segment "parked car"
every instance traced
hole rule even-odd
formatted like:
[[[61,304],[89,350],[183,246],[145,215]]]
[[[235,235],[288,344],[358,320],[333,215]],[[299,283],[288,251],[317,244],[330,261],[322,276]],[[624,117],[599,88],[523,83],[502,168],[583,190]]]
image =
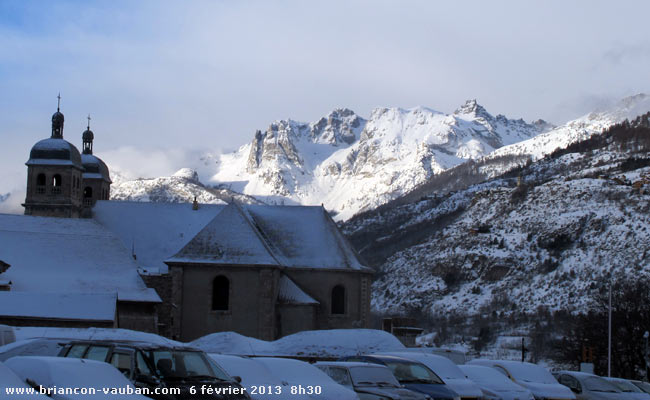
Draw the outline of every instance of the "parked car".
[[[112,366],[106,363],[92,360],[74,359],[66,359],[58,357],[36,356],[17,356],[6,361],[5,365],[14,371],[19,378],[34,388],[45,391],[47,396],[56,400],[96,399],[100,400],[151,400],[146,397],[136,393],[136,388],[117,370]],[[111,390],[104,394],[104,388]],[[111,392],[114,388],[115,392]]]
[[[483,393],[478,385],[467,378],[463,372],[448,358],[437,355],[418,352],[391,352],[383,354],[388,354],[406,358],[423,363],[444,381],[445,384],[459,395],[462,400],[476,400],[483,397]]]
[[[578,400],[610,400],[621,399],[621,390],[603,378],[593,374],[583,372],[569,371],[558,371],[553,374],[560,384],[564,385],[574,392]]]
[[[281,393],[286,394],[287,387],[289,391],[288,394],[305,394],[314,399],[333,400],[360,400],[355,392],[338,384],[322,371],[314,366],[305,362],[292,359],[268,357],[255,357],[253,359],[258,361],[268,368],[278,378],[288,383],[286,388]]]
[[[494,360],[476,359],[469,362],[470,365],[481,365],[491,367],[502,373],[516,383],[530,390],[536,399],[572,400],[577,398],[573,392],[565,386],[559,384],[549,371],[535,364],[524,362],[514,361]]]
[[[625,379],[620,378],[608,377],[604,377],[607,381],[611,383],[615,386],[622,392],[620,396],[626,400],[650,400],[650,395],[642,390],[637,386]]]
[[[253,400],[307,400],[311,398],[306,394],[291,394],[289,383],[279,378],[275,375],[262,363],[257,360],[241,356],[217,354],[207,354],[212,359],[230,375],[241,377],[241,385],[247,389],[248,393]]]
[[[203,398],[224,399],[251,399],[236,378],[230,376],[224,371],[202,351],[188,346],[175,346],[133,341],[116,341],[104,340],[90,341],[71,341],[61,349],[59,357],[88,359],[110,363],[137,387],[151,389],[162,387],[179,389],[181,393],[171,396],[151,396],[157,399],[175,399],[196,398],[197,393],[191,393],[191,389],[205,385],[213,389],[202,392]]]
[[[17,376],[14,371],[9,368],[0,361],[0,399],[5,400],[48,400],[48,398],[43,395],[32,393],[33,388],[27,385],[24,380]]]
[[[397,380],[388,367],[379,364],[355,362],[316,362],[315,366],[325,372],[335,381],[341,385],[347,387],[356,392],[361,400],[378,400],[382,399],[399,400],[431,400],[429,396],[422,393],[411,391],[403,387]]]
[[[435,399],[442,400],[460,400],[458,394],[449,388],[440,377],[423,364],[419,362],[400,357],[388,355],[362,355],[360,356],[349,356],[339,359],[339,361],[352,361],[378,364],[387,366],[391,371],[397,380],[408,389],[425,394]]]
[[[515,383],[506,376],[492,368],[486,366],[474,365],[459,365],[459,367],[466,377],[476,383],[481,389],[486,400],[534,400],[533,394],[527,389]]]

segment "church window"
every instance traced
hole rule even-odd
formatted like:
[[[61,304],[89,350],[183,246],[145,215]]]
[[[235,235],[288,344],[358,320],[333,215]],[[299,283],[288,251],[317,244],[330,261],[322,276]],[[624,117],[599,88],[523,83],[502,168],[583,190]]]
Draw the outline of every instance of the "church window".
[[[46,182],[46,178],[45,174],[41,173],[37,175],[37,183],[35,183],[39,186],[45,186]]]
[[[337,285],[332,289],[331,302],[331,314],[345,314],[345,288],[341,285]]]
[[[86,198],[92,198],[92,187],[85,187],[83,193],[83,197]]]
[[[61,189],[62,181],[61,175],[57,174],[55,174],[52,179],[52,192],[53,194],[57,194],[61,193]]]
[[[219,276],[214,279],[213,283],[212,302],[212,310],[224,311],[229,309],[229,294],[230,284],[228,279],[224,276]]]

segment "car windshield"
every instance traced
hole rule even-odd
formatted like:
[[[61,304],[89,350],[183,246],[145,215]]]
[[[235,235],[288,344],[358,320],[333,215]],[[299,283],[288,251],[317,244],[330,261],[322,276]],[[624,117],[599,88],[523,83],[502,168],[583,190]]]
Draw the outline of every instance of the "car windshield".
[[[614,381],[609,381],[623,392],[627,392],[642,393],[642,390],[640,389],[636,386],[626,381],[620,381],[618,380]]]
[[[164,349],[166,350],[151,350],[150,356],[156,369],[157,374],[164,379],[181,379],[204,378],[211,378],[223,380],[229,380],[229,377],[221,370],[211,365],[205,356],[199,351]]]
[[[503,374],[495,369],[488,367],[468,365],[463,365],[459,367],[467,376],[471,380],[477,383],[487,384],[497,388],[506,390],[516,388],[516,384],[512,383],[512,381]]]
[[[590,377],[586,378],[583,382],[584,386],[587,390],[593,391],[612,392],[620,392],[617,388],[609,382],[599,377]]]
[[[517,381],[538,383],[551,384],[557,384],[557,382],[550,372],[542,367],[532,364],[526,363],[522,363],[514,367],[508,369],[508,371],[513,378]]]
[[[632,382],[643,391],[650,394],[650,384],[646,382],[640,381],[635,381],[637,382]]]
[[[418,363],[398,362],[387,361],[386,364],[400,383],[415,383],[438,384],[442,384],[444,383],[438,376],[425,366]]]
[[[401,385],[398,382],[395,377],[388,368],[374,367],[351,367],[349,371],[355,386],[392,386],[397,387]]]

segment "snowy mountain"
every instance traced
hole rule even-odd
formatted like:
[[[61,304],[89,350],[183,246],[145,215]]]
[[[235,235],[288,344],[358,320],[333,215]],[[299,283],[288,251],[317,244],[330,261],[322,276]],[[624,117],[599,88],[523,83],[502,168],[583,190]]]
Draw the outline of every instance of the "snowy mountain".
[[[375,109],[367,121],[348,109],[338,109],[314,123],[303,123],[290,120],[273,122],[265,132],[258,131],[252,141],[233,153],[222,155],[218,162],[218,170],[210,182],[271,202],[291,202],[299,204],[321,204],[339,214],[336,219],[346,219],[361,211],[371,209],[408,192],[435,174],[471,159],[480,158],[503,146],[529,139],[553,127],[541,120],[531,125],[521,120],[511,120],[501,115],[494,117],[474,100],[469,100],[451,115],[420,107],[411,109],[387,108]]]
[[[199,203],[208,204],[223,204],[231,202],[233,198],[241,203],[250,204],[262,204],[252,197],[233,192],[227,189],[208,187],[201,183],[195,170],[188,168],[182,168],[171,176],[147,179],[125,180],[117,172],[111,172],[114,182],[111,187],[111,200],[151,202],[191,203],[195,196]]]
[[[649,278],[650,218],[650,125],[646,119],[636,121],[643,127],[631,129],[625,124],[613,127],[604,135],[594,135],[591,141],[576,143],[566,151],[558,152],[503,176],[452,193],[438,194],[434,191],[405,203],[399,203],[357,216],[344,224],[344,232],[353,243],[380,271],[373,287],[373,309],[382,312],[409,312],[415,310],[436,315],[460,314],[475,315],[514,311],[532,313],[542,306],[550,310],[583,311],[590,307],[593,295],[607,283],[610,270],[613,277]]]

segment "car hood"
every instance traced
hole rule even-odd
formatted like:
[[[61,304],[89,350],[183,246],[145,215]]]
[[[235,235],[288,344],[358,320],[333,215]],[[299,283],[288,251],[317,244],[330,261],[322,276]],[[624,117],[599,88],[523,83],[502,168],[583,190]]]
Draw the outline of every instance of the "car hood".
[[[451,390],[444,384],[434,384],[412,383],[403,383],[407,389],[427,394],[434,398],[447,398],[451,399],[458,396],[458,394]]]
[[[444,379],[447,386],[454,391],[461,397],[478,398],[483,396],[482,392],[478,385],[468,379],[463,379],[448,378]]]
[[[365,393],[387,397],[396,399],[411,400],[420,400],[425,398],[425,396],[421,394],[407,389],[394,387],[385,387],[361,386],[359,387],[355,387],[355,391],[358,393]]]
[[[576,399],[574,394],[568,387],[558,384],[549,384],[533,382],[517,381],[516,383],[528,389],[537,397],[541,397],[553,399]]]

